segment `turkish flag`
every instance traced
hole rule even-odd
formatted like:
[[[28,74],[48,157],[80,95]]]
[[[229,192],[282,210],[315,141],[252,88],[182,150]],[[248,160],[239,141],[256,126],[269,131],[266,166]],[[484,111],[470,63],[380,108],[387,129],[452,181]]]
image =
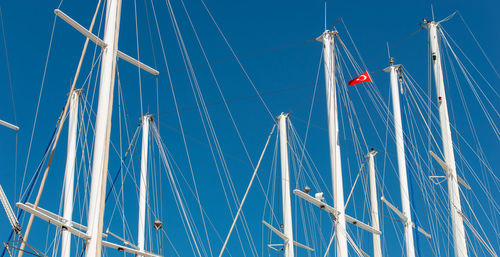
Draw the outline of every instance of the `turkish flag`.
[[[351,86],[361,83],[366,82],[372,82],[372,81],[367,71],[359,76],[353,79],[348,82],[348,85]]]

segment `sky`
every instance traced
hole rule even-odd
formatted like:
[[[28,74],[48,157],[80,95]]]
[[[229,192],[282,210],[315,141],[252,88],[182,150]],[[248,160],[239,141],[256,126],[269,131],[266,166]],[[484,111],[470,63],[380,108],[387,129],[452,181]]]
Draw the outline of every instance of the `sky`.
[[[498,110],[500,98],[490,88],[497,90],[500,78],[491,67],[500,68],[500,32],[496,27],[500,24],[499,1],[338,1],[319,1],[204,1],[216,23],[211,20],[200,1],[185,1],[195,30],[195,36],[180,1],[172,0],[172,7],[199,84],[239,199],[241,199],[276,117],[282,112],[292,112],[291,120],[303,141],[316,78],[318,83],[307,147],[323,181],[316,190],[331,192],[326,125],[323,69],[318,71],[321,55],[321,43],[312,41],[326,29],[331,28],[340,16],[337,26],[340,37],[362,68],[372,72],[388,67],[387,44],[391,55],[426,89],[431,76],[428,64],[426,30],[417,31],[423,18],[441,20],[458,9],[468,26],[457,16],[442,25],[491,84],[478,80],[485,95]],[[150,1],[123,1],[119,46],[120,50],[159,70],[161,75],[155,78],[124,62],[119,62],[118,80],[124,97],[120,100],[116,86],[109,173],[114,176],[120,167],[118,153],[127,149],[127,137],[132,137],[142,114],[153,113],[164,142],[180,171],[188,182],[178,177],[199,232],[204,230],[197,204],[190,192],[194,174],[202,205],[221,237],[225,237],[232,220],[215,166],[183,60],[165,1],[153,1],[161,37],[157,33]],[[53,10],[59,8],[85,27],[89,26],[97,1],[28,1],[0,1],[3,21],[2,48],[0,55],[0,119],[16,124],[22,129],[16,132],[0,127],[0,159],[4,167],[0,171],[0,183],[12,205],[18,200],[41,160],[63,106],[80,57],[84,37],[55,16]],[[360,154],[371,147],[383,152],[376,164],[385,187],[380,192],[390,196],[396,206],[400,206],[398,178],[389,162],[396,163],[394,145],[387,142],[387,153],[378,137],[387,134],[384,121],[379,119],[362,88],[349,88],[353,103],[359,112],[373,111],[373,115],[359,114],[358,132],[364,131],[363,152],[356,152],[347,122],[341,125],[341,145],[347,153],[343,154],[344,192],[347,197],[359,167]],[[164,220],[164,256],[176,255],[171,245],[166,242],[167,235],[181,255],[194,256],[183,228],[156,148],[152,147],[150,167],[159,173],[153,176],[155,192],[150,204]],[[262,190],[273,178],[272,167],[275,142],[274,136],[263,162],[259,183],[252,188],[244,210],[259,255],[276,256],[280,254],[261,246],[270,240],[259,221],[269,213]],[[41,203],[44,208],[59,213],[64,171],[67,128],[64,127]],[[499,142],[471,92],[465,92],[476,133],[491,167],[497,167]],[[463,149],[464,159],[471,158],[458,164],[459,170],[475,187],[473,175],[465,173],[468,165],[477,170],[481,181],[491,181],[488,186],[494,197],[499,197],[498,179],[489,177],[474,154]],[[385,216],[383,242],[385,255],[402,255],[400,227]],[[92,100],[98,67],[91,70],[91,59],[95,49],[92,44],[87,54],[77,87],[89,88],[86,93],[89,107]],[[462,147],[476,142],[463,109],[456,107],[449,116],[463,138],[454,135]],[[137,194],[133,178],[124,183],[127,223],[133,235],[136,230]],[[431,210],[423,197],[438,191],[434,198],[445,197],[446,188],[442,183],[439,190],[420,189],[413,195],[415,215],[427,218]],[[37,219],[30,243],[41,249],[49,248],[54,229],[48,234],[46,224]],[[364,192],[358,187],[347,211],[356,214],[365,222],[369,221]],[[481,201],[489,202],[478,190],[479,198],[469,195],[473,206],[481,209],[480,223],[489,224],[485,213],[495,213],[494,207],[480,205]],[[388,74],[380,72],[371,74],[384,100],[389,99]],[[122,226],[112,204],[105,211],[105,225],[122,233]],[[249,245],[240,246],[234,234],[227,249],[234,256],[252,255]],[[208,256],[217,254],[222,244],[212,230],[209,234],[212,244],[205,243]],[[127,176],[138,178],[140,139],[131,156],[134,161]],[[445,237],[437,240],[441,256],[453,256],[451,240]],[[322,234],[327,236],[331,228],[328,216],[315,212]],[[6,240],[10,229],[6,216],[0,214],[0,240]],[[370,236],[356,232],[356,237],[361,239],[363,249],[371,253]],[[421,237],[418,246],[421,256],[435,254]],[[460,92],[452,89],[448,97],[459,106]],[[231,110],[231,117],[223,104],[217,86],[221,88]],[[276,192],[276,216],[281,219],[280,195]],[[167,61],[177,102],[173,98],[164,57]],[[187,141],[183,140],[175,103],[178,107]],[[217,83],[205,63],[204,53],[211,62]],[[410,176],[410,187],[419,188],[418,177]],[[323,255],[324,243],[315,242],[318,249],[314,256]],[[486,109],[493,115],[493,123],[498,125],[499,116],[487,105]],[[486,59],[469,32],[469,27],[491,63]],[[297,228],[300,240],[310,240],[301,228]],[[500,249],[499,240],[489,236],[495,250]],[[81,201],[75,212],[85,213],[85,203]],[[260,91],[270,113],[254,93]],[[356,71],[347,69],[346,79],[356,76]],[[87,181],[86,169],[80,167],[82,181]],[[432,220],[421,218],[422,226],[431,226]],[[77,159],[89,167],[88,156]],[[198,46],[196,35],[201,39],[205,53]],[[375,118],[376,132],[370,125],[370,117]],[[300,205],[300,200],[293,197],[293,204]],[[296,218],[297,227],[302,227],[300,218]],[[486,235],[495,235],[485,226]],[[239,63],[232,58],[234,52],[239,58]],[[297,255],[309,254],[297,249]],[[239,130],[233,128],[232,116]],[[231,202],[233,213],[238,207]],[[79,219],[86,221],[84,213]]]

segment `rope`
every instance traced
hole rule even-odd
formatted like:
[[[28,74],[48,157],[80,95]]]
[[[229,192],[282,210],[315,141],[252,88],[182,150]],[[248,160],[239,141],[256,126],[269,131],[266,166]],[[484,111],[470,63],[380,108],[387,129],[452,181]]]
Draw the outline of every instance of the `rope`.
[[[241,203],[232,224],[224,243],[219,255],[219,257],[221,257],[224,252],[225,249],[233,229],[238,219],[240,213],[245,202],[246,198],[253,183],[255,176],[256,178],[257,172],[265,152],[267,148],[268,144],[276,126],[276,122],[273,127],[271,132],[268,137],[265,145],[258,162],[256,166],[253,174],[245,193],[241,201]]]

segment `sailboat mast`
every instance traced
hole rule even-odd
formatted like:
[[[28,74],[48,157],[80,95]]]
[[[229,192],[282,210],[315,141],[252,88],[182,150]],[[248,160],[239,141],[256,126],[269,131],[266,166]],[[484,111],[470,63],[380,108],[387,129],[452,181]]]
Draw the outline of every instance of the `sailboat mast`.
[[[368,158],[369,168],[370,190],[371,214],[372,227],[377,230],[380,230],[379,220],[378,199],[377,195],[376,178],[375,171],[374,156],[379,153],[373,150],[365,156]],[[381,244],[381,239],[379,234],[373,233],[373,257],[382,257]]]
[[[98,106],[96,118],[96,123],[91,183],[91,189],[89,202],[88,223],[88,229],[87,234],[89,238],[86,243],[86,257],[101,257],[102,236],[105,195],[108,166],[110,135],[115,71],[120,20],[121,6],[121,0],[107,0],[106,19],[103,41],[107,44],[102,51],[101,71]]]
[[[68,131],[68,138],[67,155],[65,172],[64,183],[64,202],[63,217],[67,226],[71,226],[73,209],[74,181],[75,162],[76,154],[77,125],[78,121],[78,116],[79,96],[82,90],[73,90],[71,94]],[[61,247],[61,257],[70,257],[71,241],[71,233],[66,230],[62,230]]]
[[[336,237],[336,252],[338,257],[348,257],[346,234],[344,198],[342,173],[341,166],[341,161],[340,148],[338,140],[339,128],[338,123],[337,103],[335,81],[335,69],[334,46],[334,38],[338,32],[326,30],[320,37],[323,43],[324,66],[325,74],[327,105],[328,124],[331,166],[334,207],[338,212],[337,218],[334,222]]]
[[[441,134],[444,157],[448,170],[449,177],[447,178],[449,199],[454,243],[454,251],[456,257],[466,257],[468,256],[463,218],[461,214],[462,212],[459,190],[458,185],[455,159],[448,112],[444,83],[441,58],[437,32],[439,23],[430,20],[427,25],[429,36],[436,90],[437,95]]]
[[[144,250],[145,238],[145,224],[147,185],[147,175],[148,147],[149,125],[152,118],[151,115],[146,115],[142,117],[142,139],[141,162],[140,185],[139,203],[138,238],[137,245],[140,250]]]
[[[293,235],[292,221],[291,210],[290,187],[289,169],[288,154],[287,131],[287,124],[288,114],[282,114],[278,117],[279,123],[280,147],[281,177],[282,187],[283,220],[284,233],[287,238],[284,243],[284,249],[285,257],[294,257],[294,253],[293,242],[294,242]]]
[[[401,65],[394,65],[394,60],[391,56],[390,61],[390,66],[388,70],[390,74],[390,81],[392,98],[394,126],[396,145],[400,185],[400,189],[402,208],[402,212],[405,218],[404,223],[404,234],[406,253],[406,257],[414,257],[415,253],[412,222],[411,209],[409,195],[408,183],[404,145],[400,105],[400,101],[398,79],[398,74],[400,71]]]

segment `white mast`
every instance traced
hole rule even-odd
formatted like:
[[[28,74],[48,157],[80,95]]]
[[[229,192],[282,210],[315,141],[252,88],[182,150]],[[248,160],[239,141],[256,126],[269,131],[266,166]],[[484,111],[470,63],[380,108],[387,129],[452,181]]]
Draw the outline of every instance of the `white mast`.
[[[142,117],[142,142],[141,163],[140,186],[139,203],[138,238],[137,245],[140,250],[144,250],[145,238],[145,225],[146,209],[147,181],[148,142],[149,128],[149,124],[152,118],[151,115],[146,115]]]
[[[111,123],[113,95],[117,49],[119,30],[121,6],[121,0],[107,0],[106,21],[104,33],[104,41],[107,45],[103,48],[99,94],[99,99],[96,120],[96,125],[94,147],[90,199],[88,217],[88,229],[87,234],[89,238],[86,243],[86,257],[101,257],[102,236],[105,196],[106,182],[108,169],[109,143]]]
[[[340,145],[339,147],[338,137],[339,133],[338,124],[337,103],[335,81],[335,69],[334,46],[334,38],[338,32],[326,30],[320,38],[323,43],[324,66],[325,74],[326,91],[327,101],[328,124],[331,166],[333,195],[334,203],[334,207],[338,212],[337,218],[334,222],[336,237],[336,252],[338,257],[347,257],[348,255],[346,235],[345,212],[342,173],[341,166]]]
[[[283,220],[284,230],[283,231],[287,239],[284,243],[284,249],[285,257],[294,257],[294,253],[293,242],[294,242],[293,235],[292,221],[291,210],[290,187],[289,171],[288,154],[287,131],[287,124],[288,114],[282,114],[278,117],[279,123],[280,147],[281,177],[282,187]]]
[[[79,96],[82,90],[73,90],[71,94],[68,133],[67,159],[66,164],[64,182],[64,204],[63,217],[66,226],[71,226],[73,209],[74,181],[75,162],[76,152],[77,127],[78,119]],[[61,257],[70,257],[71,241],[71,233],[63,229],[61,241]]]
[[[455,159],[447,106],[442,68],[440,51],[437,31],[439,23],[432,21],[428,22],[424,20],[424,23],[426,23],[429,35],[432,58],[438,105],[440,121],[441,134],[444,157],[448,170],[447,174],[449,174],[447,181],[448,185],[448,191],[450,206],[454,244],[455,257],[466,257],[468,256],[464,226],[463,221],[461,204],[458,185]]]
[[[373,150],[365,156],[368,158],[369,164],[369,168],[370,190],[371,214],[372,227],[377,230],[380,230],[379,219],[378,200],[377,193],[376,180],[374,160],[374,156],[379,153]],[[373,257],[382,257],[381,244],[381,239],[379,234],[373,233]]]
[[[393,112],[394,126],[396,143],[398,166],[400,184],[400,188],[402,208],[402,212],[405,218],[403,221],[404,229],[404,234],[406,253],[406,257],[414,257],[415,253],[411,212],[406,164],[401,116],[398,78],[398,74],[400,71],[401,65],[394,65],[394,60],[391,56],[390,61],[390,66],[385,70],[390,73],[391,95],[392,93]]]

